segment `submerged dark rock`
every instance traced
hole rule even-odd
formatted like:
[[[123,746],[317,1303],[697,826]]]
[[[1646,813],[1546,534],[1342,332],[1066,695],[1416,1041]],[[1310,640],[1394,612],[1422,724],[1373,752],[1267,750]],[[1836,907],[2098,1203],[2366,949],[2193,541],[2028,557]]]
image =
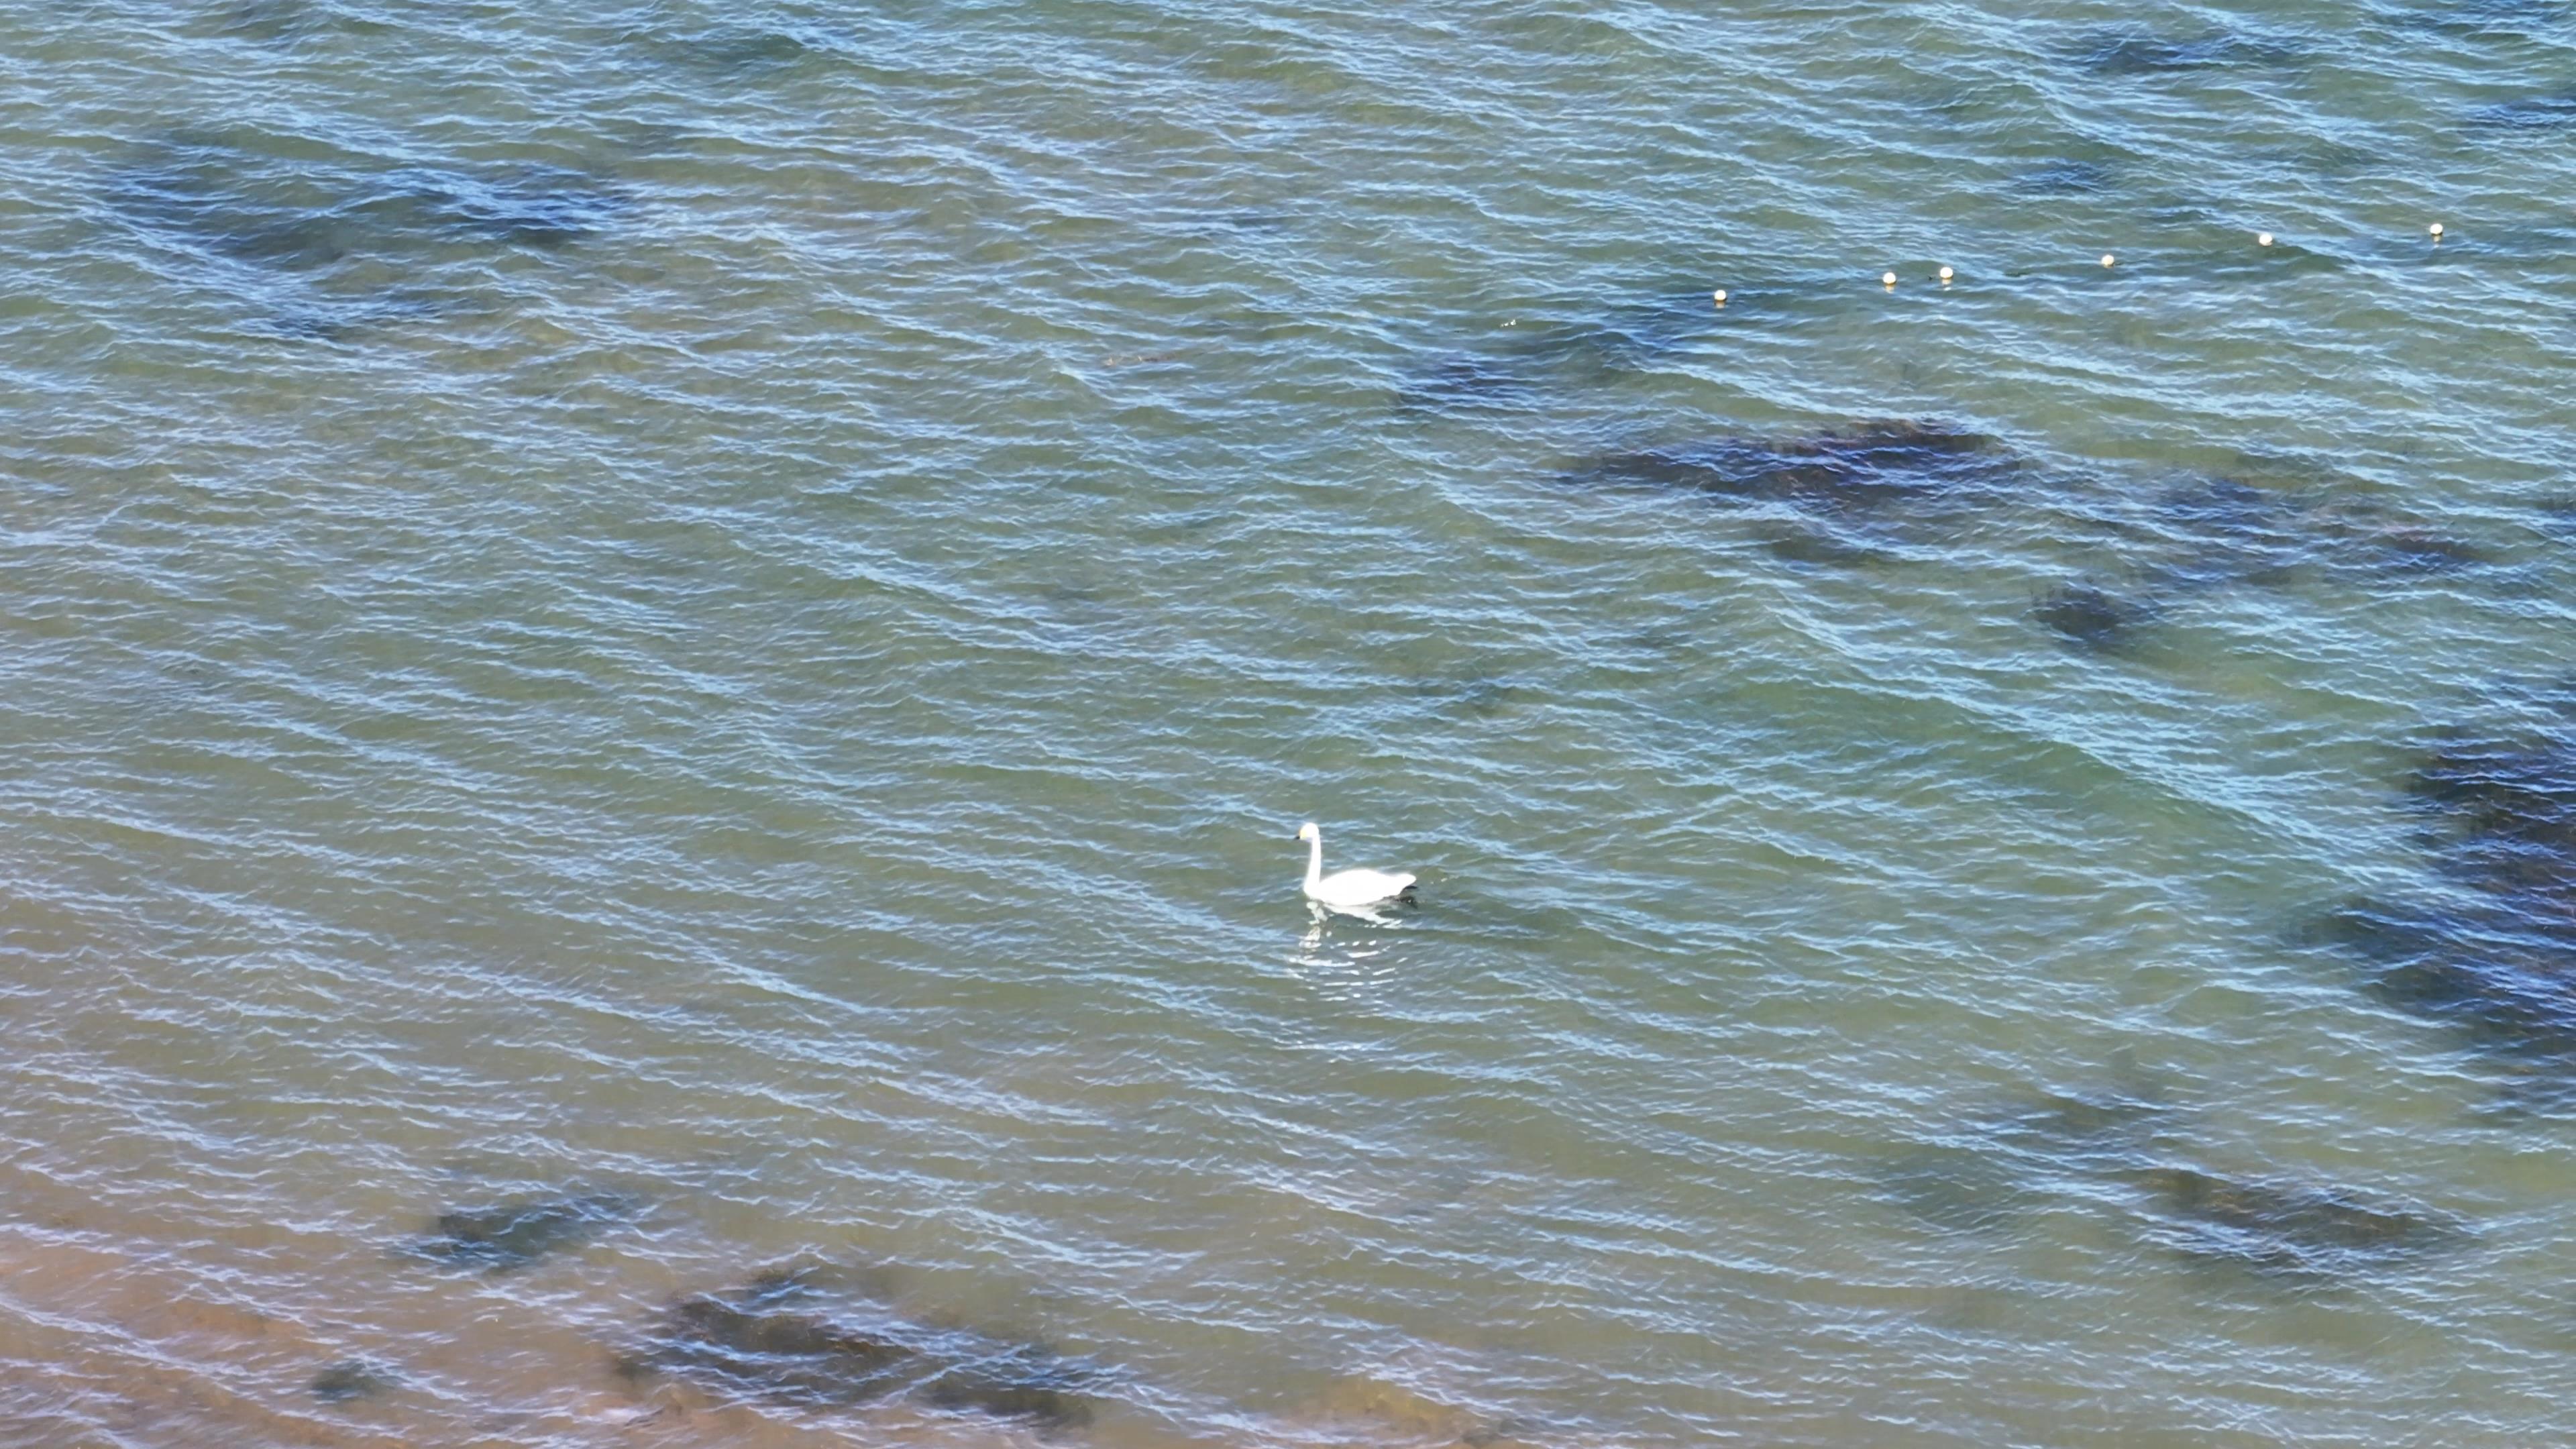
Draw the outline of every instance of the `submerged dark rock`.
[[[2134,630],[2154,618],[2156,610],[2150,604],[2114,595],[2096,586],[2079,582],[2064,582],[2033,606],[2032,618],[2069,642],[2095,652],[2114,652],[2130,644]]]
[[[434,1233],[413,1245],[419,1255],[452,1265],[501,1272],[523,1267],[548,1254],[588,1242],[607,1227],[634,1218],[641,1205],[623,1194],[594,1193],[523,1199],[443,1213],[436,1220]]]
[[[811,1268],[767,1273],[738,1288],[680,1299],[658,1315],[651,1349],[622,1360],[621,1372],[633,1379],[674,1371],[752,1397],[811,1406],[851,1406],[911,1393],[935,1408],[1013,1419],[1051,1430],[1091,1423],[1098,1371],[1034,1345],[911,1320],[833,1287],[846,1287],[836,1275]]]
[[[2153,1211],[2177,1229],[2176,1245],[2197,1256],[2231,1260],[2261,1271],[2306,1274],[2334,1271],[2442,1246],[2462,1236],[2458,1223],[2410,1206],[2374,1201],[2340,1187],[2225,1178],[2186,1166],[2157,1166],[2134,1174],[2131,1179]]]
[[[1047,1428],[1083,1427],[1092,1422],[1093,1409],[1080,1390],[1085,1377],[1042,1362],[1016,1362],[1005,1360],[968,1365],[941,1375],[930,1383],[924,1396],[933,1406],[954,1411],[971,1411],[1028,1422]]]
[[[399,1386],[398,1379],[389,1371],[365,1359],[351,1358],[333,1363],[319,1372],[307,1387],[310,1394],[320,1402],[338,1404],[381,1395]]]
[[[683,1369],[719,1379],[742,1391],[780,1400],[812,1404],[858,1404],[880,1397],[908,1385],[918,1353],[911,1347],[790,1305],[796,1289],[757,1286],[729,1294],[692,1296],[673,1305],[664,1316],[660,1345],[644,1362],[655,1368]]]

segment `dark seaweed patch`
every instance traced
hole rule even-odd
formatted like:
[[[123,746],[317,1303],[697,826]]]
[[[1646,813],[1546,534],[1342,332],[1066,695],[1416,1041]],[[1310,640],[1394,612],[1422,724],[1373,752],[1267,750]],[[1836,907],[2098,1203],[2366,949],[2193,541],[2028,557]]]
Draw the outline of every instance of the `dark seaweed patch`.
[[[2146,524],[2127,531],[2159,555],[2139,569],[2132,587],[2116,593],[2092,583],[2064,584],[2034,608],[2034,619],[2070,641],[2091,649],[2113,650],[2132,642],[2137,630],[2189,596],[2238,585],[2278,586],[2313,568],[2393,582],[2426,574],[2458,571],[2488,563],[2488,553],[2347,489],[2260,487],[2228,476],[2195,476],[2156,493]]]
[[[1541,382],[1593,381],[1646,368],[1707,327],[1708,293],[1694,292],[1689,300],[1664,299],[1619,306],[1602,315],[1575,322],[1515,318],[1475,351],[1441,354],[1397,385],[1395,403],[1400,412],[1468,411],[1518,407],[1533,401]]]
[[[1906,1153],[1877,1174],[1881,1186],[1897,1204],[1928,1223],[1959,1232],[1983,1232],[2005,1227],[2035,1204],[2037,1196],[2020,1182],[2013,1163],[1987,1146],[1926,1145]]]
[[[1597,457],[1568,475],[1568,482],[1650,485],[1696,492],[1718,501],[1775,501],[1827,516],[1870,515],[1903,505],[1949,498],[1994,488],[2018,468],[2018,463],[1989,437],[1938,423],[1906,420],[1880,420],[1781,440],[1731,437],[1613,452]]]
[[[494,173],[411,165],[381,166],[300,139],[245,133],[177,138],[146,148],[110,175],[104,189],[108,204],[134,228],[213,258],[293,272],[324,272],[349,259],[399,260],[418,256],[440,243],[555,249],[590,237],[616,208],[616,199],[590,177],[558,168],[528,166]]]
[[[351,1358],[336,1362],[321,1370],[309,1384],[308,1390],[313,1397],[324,1403],[338,1404],[381,1395],[399,1386],[399,1380],[389,1371],[365,1359]]]
[[[2048,163],[2016,174],[2011,181],[2012,189],[2026,195],[2047,196],[2089,194],[2109,189],[2113,183],[2112,173],[2106,166],[2093,162],[2069,160]]]
[[[2222,40],[2178,41],[2146,34],[2128,33],[2095,38],[2077,51],[2080,66],[2096,75],[2137,75],[2215,65],[2225,58],[2226,48]]]
[[[688,32],[633,30],[622,39],[674,67],[729,79],[744,79],[784,73],[833,58],[836,53],[827,36],[783,30],[721,25]]]
[[[114,174],[107,189],[108,200],[129,222],[146,231],[214,257],[287,268],[325,267],[351,253],[358,229],[337,211],[341,199],[326,185],[283,162],[259,177],[247,176],[238,154],[210,143],[167,146]]]
[[[2478,1044],[2566,1067],[2576,1064],[2576,740],[2562,732],[2518,736],[2462,732],[2429,745],[2404,781],[2405,797],[2438,827],[2429,845],[2433,866],[2455,889],[2437,901],[2366,900],[2349,903],[2325,918],[2319,935],[2371,964],[2371,991],[2392,1005],[2464,1028]]]
[[[1528,323],[1510,328],[1515,355],[1602,374],[1626,372],[1649,367],[1684,340],[1706,329],[1710,304],[1708,294],[1694,289],[1685,296],[1623,304],[1596,319],[1574,324]]]
[[[2271,246],[2248,246],[2237,243],[2188,258],[2178,258],[2170,264],[2177,275],[2186,275],[2212,283],[2249,284],[2346,271],[2354,264],[2349,257],[2277,239]]]
[[[553,250],[594,235],[609,203],[588,179],[566,169],[530,166],[492,177],[435,170],[409,170],[388,176],[382,195],[366,205],[393,225],[441,232],[466,240]]]
[[[283,306],[266,320],[266,329],[282,337],[344,343],[385,325],[436,315],[438,304],[428,297],[398,294],[346,302],[324,297],[308,297]]]
[[[300,37],[318,27],[320,20],[310,0],[237,0],[215,12],[214,25],[218,33],[269,44],[283,43]]]
[[[2156,569],[2158,592],[2165,596],[2235,583],[2274,583],[2284,581],[2316,551],[2320,530],[2315,507],[2282,491],[2258,488],[2227,476],[2194,477],[2162,491],[2156,501],[2156,526],[2173,550]]]
[[[1761,546],[1768,555],[1787,563],[1806,566],[1853,566],[1879,560],[1882,556],[1877,550],[1845,541],[1819,529],[1794,525],[1763,530],[1760,535]]]
[[[2576,495],[2552,495],[2541,499],[2533,507],[2539,516],[2536,526],[2554,536],[2576,536]]]
[[[611,1192],[523,1199],[443,1213],[436,1220],[434,1233],[412,1245],[420,1256],[454,1266],[501,1272],[523,1267],[548,1254],[588,1242],[609,1226],[632,1219],[641,1208],[634,1199]]]
[[[1452,675],[1419,679],[1412,687],[1412,692],[1425,701],[1429,708],[1443,712],[1455,711],[1480,719],[1490,719],[1503,715],[1515,707],[1524,691],[1509,680],[1488,677],[1460,679]]]
[[[2167,488],[2159,495],[2157,512],[2162,519],[2194,535],[2255,548],[2275,548],[2288,541],[2286,523],[2294,508],[2285,496],[2225,476],[2201,476]]]
[[[740,31],[714,35],[699,43],[706,62],[717,68],[729,71],[775,70],[806,61],[817,54],[817,49],[795,35],[772,31]]]
[[[2177,491],[2175,498],[2196,498],[2213,507],[2169,507],[2165,515],[2188,542],[2204,551],[2215,564],[2218,581],[2274,582],[2311,563],[2382,578],[2465,569],[2490,562],[2489,553],[2477,544],[2450,536],[2351,490],[2313,489],[2294,491],[2252,488],[2229,479],[2212,479]]]
[[[2525,35],[2565,25],[2576,16],[2576,7],[2565,0],[2454,0],[2417,11],[2400,22],[2411,28],[2480,36]]]
[[[1464,356],[1446,359],[1408,381],[1397,391],[1396,406],[1400,412],[1485,411],[1522,408],[1531,403],[1536,389],[1527,373],[1499,359]]]
[[[304,308],[282,312],[268,319],[266,328],[279,336],[300,340],[337,342],[347,340],[360,329],[355,319],[324,310]]]
[[[2070,1204],[2099,1201],[2103,1184],[2119,1184],[2135,1195],[2150,1239],[2190,1255],[2267,1274],[2314,1278],[2363,1272],[2457,1243],[2467,1237],[2466,1225],[2444,1214],[2372,1196],[2339,1184],[2229,1177],[2176,1163],[2175,1110],[2151,1091],[2119,1090],[2068,1095],[2049,1092],[1991,1117],[1963,1139],[1915,1146],[1878,1177],[1895,1201],[1935,1225],[1972,1233],[2002,1229],[2054,1193]]]
[[[2437,534],[2423,527],[2400,525],[2379,530],[2365,537],[2364,546],[2385,568],[2410,572],[2453,572],[2492,562],[2486,550],[2474,544]]]
[[[2408,782],[2408,793],[2443,816],[2454,831],[2442,850],[2445,870],[2550,934],[2550,944],[2568,957],[2563,964],[2576,969],[2576,741],[2558,737],[2533,742],[2467,735],[2446,740],[2427,751]]]
[[[2124,1158],[2143,1150],[2168,1123],[2172,1110],[2161,1100],[2134,1092],[2109,1091],[2078,1094],[2045,1093],[2011,1116],[1997,1129],[1998,1138],[2023,1150],[2087,1164]]]
[[[2195,1256],[2233,1261],[2262,1272],[2307,1275],[2345,1270],[2446,1245],[2463,1235],[2459,1223],[2420,1209],[2367,1199],[2341,1187],[2224,1178],[2189,1167],[2158,1166],[2133,1174],[2130,1180],[2169,1229],[2167,1237],[2174,1245]]]
[[[2156,610],[2151,604],[2114,595],[2092,584],[2069,581],[2049,592],[2032,609],[2033,619],[2068,642],[2095,652],[2115,652],[2130,645],[2135,631],[2154,617]]]
[[[2043,1185],[2053,1180],[2134,1169],[2159,1140],[2172,1112],[2153,1092],[2106,1090],[2076,1094],[2045,1092],[2010,1105],[1958,1139],[1914,1146],[1877,1174],[1880,1184],[1895,1201],[1929,1223],[1963,1232],[2003,1228],[2044,1200]]]
[[[2576,997],[2565,960],[2554,960],[2546,942],[2536,942],[2501,909],[2448,911],[2407,903],[2367,900],[2349,903],[2326,918],[2323,935],[2373,963],[2369,992],[2391,1006],[2462,1028],[2481,1048],[2554,1058],[2576,1055]]]

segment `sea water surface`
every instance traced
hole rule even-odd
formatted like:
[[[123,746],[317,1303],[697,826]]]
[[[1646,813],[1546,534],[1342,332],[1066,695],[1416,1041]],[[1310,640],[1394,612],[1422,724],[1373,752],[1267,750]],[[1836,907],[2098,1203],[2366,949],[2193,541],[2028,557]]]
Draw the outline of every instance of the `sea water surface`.
[[[0,1431],[7,1445],[2530,1445],[2576,1441],[2576,210],[2576,8],[2557,0],[2268,0],[2209,5],[1873,0],[1021,1],[107,0],[0,7]],[[1420,871],[1417,910],[1315,919],[1296,893],[1306,818],[1339,863]]]

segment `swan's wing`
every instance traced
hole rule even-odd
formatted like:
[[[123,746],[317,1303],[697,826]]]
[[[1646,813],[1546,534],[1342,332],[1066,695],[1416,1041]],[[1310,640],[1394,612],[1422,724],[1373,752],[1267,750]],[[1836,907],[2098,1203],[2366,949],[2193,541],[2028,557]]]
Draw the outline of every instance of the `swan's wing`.
[[[1415,877],[1410,873],[1393,873],[1361,868],[1341,871],[1325,877],[1319,884],[1317,893],[1338,900],[1382,900],[1399,894],[1414,883]]]

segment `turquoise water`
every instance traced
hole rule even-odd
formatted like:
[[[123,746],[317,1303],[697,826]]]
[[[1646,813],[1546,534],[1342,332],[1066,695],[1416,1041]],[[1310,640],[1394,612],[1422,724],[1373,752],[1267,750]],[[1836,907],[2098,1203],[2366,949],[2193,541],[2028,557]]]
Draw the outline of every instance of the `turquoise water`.
[[[2576,733],[2569,704],[2576,10],[2566,5],[1334,4],[447,5],[255,1],[0,10],[0,811],[0,1439],[13,1444],[2531,1445],[2575,1439]],[[1296,894],[1307,818],[1337,864],[1419,870],[1418,910],[1315,918]]]

